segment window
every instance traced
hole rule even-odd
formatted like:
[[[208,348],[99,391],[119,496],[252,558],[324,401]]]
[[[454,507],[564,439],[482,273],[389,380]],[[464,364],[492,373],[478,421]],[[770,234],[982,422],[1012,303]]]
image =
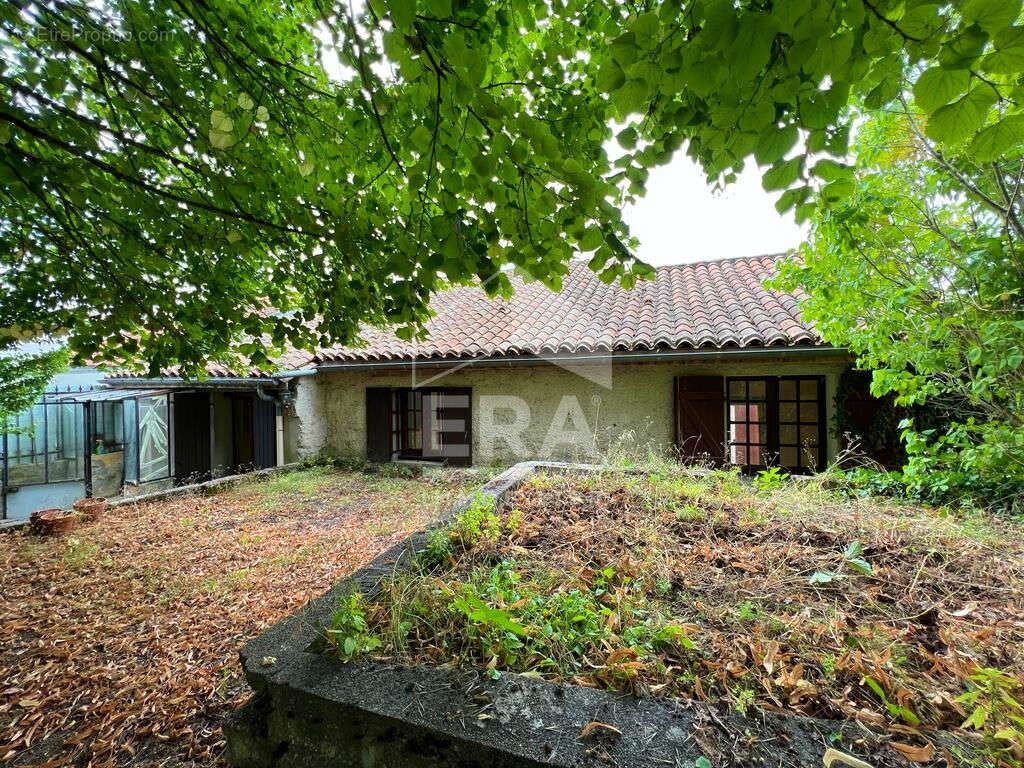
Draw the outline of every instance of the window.
[[[730,379],[728,387],[728,408],[730,461],[734,464],[744,466],[763,466],[767,463],[768,437],[767,421],[768,413],[768,381],[764,379]]]
[[[403,456],[419,456],[422,451],[423,419],[423,390],[397,389],[392,392],[392,451]]]
[[[110,453],[124,450],[124,427],[123,404],[119,401],[110,402],[98,401],[92,404],[92,428],[94,444],[90,447],[93,453]]]
[[[819,469],[822,462],[820,455],[822,418],[820,413],[822,396],[820,380],[816,378],[785,378],[779,380],[779,464],[784,467],[807,471]]]
[[[750,470],[776,465],[795,472],[810,472],[822,468],[825,458],[824,379],[816,376],[729,378],[727,384],[727,407],[729,456],[731,463]]]
[[[471,464],[471,390],[467,388],[401,388],[367,387],[367,457],[376,461],[386,461],[398,458],[417,458],[466,465]]]

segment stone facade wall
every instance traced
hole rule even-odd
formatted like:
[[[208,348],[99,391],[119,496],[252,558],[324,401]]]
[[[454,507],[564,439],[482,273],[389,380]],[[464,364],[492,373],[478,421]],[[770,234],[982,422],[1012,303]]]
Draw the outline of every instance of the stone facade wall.
[[[666,362],[577,363],[571,369],[550,364],[466,366],[452,371],[421,365],[415,369],[329,370],[298,380],[294,408],[286,415],[287,461],[318,454],[346,457],[366,456],[365,389],[378,386],[403,387],[428,385],[472,388],[473,463],[510,462],[532,459],[598,459],[609,451],[666,451],[673,445],[673,378],[680,375],[755,376],[822,375],[826,377],[826,419],[830,427],[839,375],[850,364],[847,358],[834,354],[820,357],[774,355],[755,358]],[[837,440],[829,429],[828,459],[837,453]]]

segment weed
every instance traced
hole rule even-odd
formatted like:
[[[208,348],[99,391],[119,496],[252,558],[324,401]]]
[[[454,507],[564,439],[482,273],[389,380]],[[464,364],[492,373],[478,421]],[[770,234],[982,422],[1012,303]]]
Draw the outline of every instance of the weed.
[[[789,477],[788,473],[784,472],[780,467],[775,466],[760,472],[756,475],[753,482],[758,493],[764,495],[770,495],[782,488]]]
[[[381,644],[380,638],[368,631],[365,608],[361,593],[353,592],[342,597],[332,617],[329,627],[324,630],[327,638],[334,646],[340,658],[345,662],[377,649]]]
[[[989,748],[1000,756],[1011,758],[1018,763],[1024,759],[1024,704],[1021,697],[1024,690],[1020,680],[997,669],[991,668],[981,668],[970,677],[971,688],[957,698],[957,702],[967,707],[970,711],[962,727],[985,731]]]
[[[751,623],[757,620],[761,614],[760,608],[752,601],[746,600],[736,605],[734,612],[737,620],[742,623]]]
[[[703,520],[706,516],[706,512],[694,504],[685,504],[676,510],[675,515],[678,520],[683,521],[698,521]]]
[[[94,561],[99,551],[99,545],[94,541],[87,539],[81,539],[73,537],[68,540],[68,547],[63,559],[66,564],[71,568],[76,570]],[[109,558],[103,564],[112,564]]]
[[[746,716],[748,710],[754,705],[756,698],[755,691],[749,687],[742,687],[734,693],[734,705],[739,714]]]

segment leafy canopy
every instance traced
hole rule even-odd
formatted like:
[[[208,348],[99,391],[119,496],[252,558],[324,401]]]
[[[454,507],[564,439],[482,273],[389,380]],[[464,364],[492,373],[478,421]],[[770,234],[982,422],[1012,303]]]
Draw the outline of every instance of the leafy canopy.
[[[512,265],[556,289],[572,255],[584,251],[601,278],[628,286],[650,270],[634,259],[620,207],[644,190],[649,170],[685,147],[714,180],[728,182],[749,157],[765,166],[764,186],[781,192],[780,209],[810,215],[814,191],[835,202],[853,194],[853,172],[846,164],[852,98],[880,108],[899,96],[910,72],[918,72],[927,134],[938,146],[970,145],[981,156],[995,156],[1020,139],[1024,42],[1019,0],[955,0],[950,6],[912,0],[696,0],[632,4],[581,0],[374,0],[360,9],[350,3],[205,0],[58,0],[4,5],[0,12],[0,208],[3,279],[0,283],[0,327],[32,332],[69,329],[74,351],[193,373],[208,359],[267,367],[276,349],[352,341],[361,322],[399,324],[407,337],[420,330],[430,294],[447,283],[480,279],[492,293],[511,290],[502,266]],[[615,124],[624,154],[612,161],[606,149]]]
[[[913,492],[938,499],[967,493],[990,503],[1019,507],[1024,489],[1024,249],[1020,192],[1024,183],[1024,141],[1017,141],[995,161],[983,160],[977,155],[977,138],[965,147],[944,152],[930,136],[923,112],[910,103],[906,108],[877,113],[866,120],[857,138],[855,192],[845,201],[820,207],[802,261],[787,265],[780,285],[808,292],[803,311],[832,343],[853,349],[861,366],[873,370],[872,390],[877,396],[894,392],[898,405],[927,406],[941,416],[932,423],[903,422],[908,460],[903,476]],[[913,90],[922,93],[919,79]]]

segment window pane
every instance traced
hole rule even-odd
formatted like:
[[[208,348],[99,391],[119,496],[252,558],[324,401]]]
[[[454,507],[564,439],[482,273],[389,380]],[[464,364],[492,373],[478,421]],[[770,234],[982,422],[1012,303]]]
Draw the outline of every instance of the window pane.
[[[780,450],[780,462],[781,466],[789,468],[794,467],[798,467],[798,449],[794,447],[782,447]]]
[[[760,424],[752,423],[748,427],[748,442],[753,443],[765,443],[766,441],[765,437],[767,430],[763,429]]]
[[[812,443],[816,444],[818,439],[818,426],[800,426],[800,440],[801,444]]]
[[[748,403],[748,421],[755,422],[765,423],[766,419],[766,409],[762,404],[756,403]]]
[[[759,446],[750,446],[748,449],[749,461],[748,463],[752,465],[760,465],[764,463],[762,460],[762,448]]]
[[[796,400],[796,382],[790,379],[790,380],[782,379],[779,383],[779,396],[781,400]]]
[[[818,382],[815,380],[800,380],[800,400],[818,400]]]
[[[739,381],[735,380],[729,382],[729,396],[733,399],[746,399],[746,382],[741,380]]]
[[[744,404],[734,404],[736,403],[730,405],[730,421],[740,421],[738,422],[746,421],[747,417],[747,406]]]
[[[794,425],[780,425],[779,439],[781,445],[796,445],[798,441],[797,427]]]
[[[730,452],[730,457],[731,463],[739,465],[747,464],[747,448],[743,445],[732,445]]]
[[[815,402],[801,402],[799,409],[801,422],[816,422],[818,419],[818,404]]]
[[[812,469],[817,467],[818,455],[818,449],[817,445],[809,445],[802,448],[802,465]]]
[[[766,396],[766,382],[763,380],[753,380],[748,382],[749,391],[748,392],[748,399],[753,400],[763,400]]]
[[[797,403],[779,403],[779,418],[780,422],[797,422]]]
[[[169,473],[168,458],[168,420],[167,395],[138,398],[140,447],[139,452],[139,482],[167,477]]]

